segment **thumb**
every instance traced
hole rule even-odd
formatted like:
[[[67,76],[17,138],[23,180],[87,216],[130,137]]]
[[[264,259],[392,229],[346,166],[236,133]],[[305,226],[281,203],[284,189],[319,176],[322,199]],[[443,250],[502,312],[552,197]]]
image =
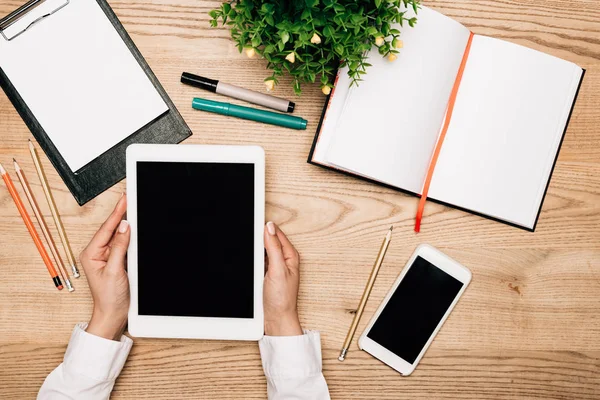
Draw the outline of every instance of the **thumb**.
[[[269,261],[267,275],[275,274],[280,274],[286,272],[286,266],[281,243],[277,234],[277,226],[272,222],[266,223],[264,235],[265,237],[265,247]]]
[[[119,225],[112,241],[110,253],[107,264],[107,268],[116,272],[117,270],[122,269],[124,270],[125,264],[125,259],[130,240],[130,234],[131,230],[128,221],[122,220]]]

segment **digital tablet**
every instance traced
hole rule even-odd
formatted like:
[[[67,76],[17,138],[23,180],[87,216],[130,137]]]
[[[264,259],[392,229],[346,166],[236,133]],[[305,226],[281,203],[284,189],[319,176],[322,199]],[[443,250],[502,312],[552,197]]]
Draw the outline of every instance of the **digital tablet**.
[[[127,170],[128,218],[131,228],[131,239],[128,254],[128,270],[131,292],[128,328],[130,335],[137,337],[182,338],[236,340],[258,340],[264,335],[263,305],[264,252],[263,237],[265,194],[265,160],[263,148],[253,146],[164,145],[135,144],[127,148]]]

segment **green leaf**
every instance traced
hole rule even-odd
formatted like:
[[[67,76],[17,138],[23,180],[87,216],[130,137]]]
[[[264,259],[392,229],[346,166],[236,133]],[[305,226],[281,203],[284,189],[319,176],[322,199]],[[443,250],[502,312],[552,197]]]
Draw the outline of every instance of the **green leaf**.
[[[218,15],[218,11],[216,10],[211,10],[209,13],[209,15],[211,18],[216,19]]]
[[[341,56],[342,55],[344,54],[344,46],[340,44],[338,44],[334,46],[334,51]]]
[[[273,4],[265,3],[264,3],[261,8],[261,13],[264,14],[272,13],[274,8]]]
[[[293,88],[296,95],[300,95],[302,91],[301,90],[301,86],[300,82],[296,79],[293,83]]]
[[[382,2],[382,0],[375,0],[375,4],[376,8],[379,8]]]
[[[283,31],[279,33],[281,34],[280,35],[281,41],[284,45],[289,41],[290,37],[289,33],[287,31]]]
[[[332,25],[326,25],[323,29],[323,35],[326,37],[332,37],[334,34],[334,29],[330,26]]]
[[[382,26],[381,30],[383,34],[383,35],[387,37],[389,34],[389,32],[390,28],[389,23],[385,22],[381,24],[383,25]]]
[[[222,7],[223,13],[227,15],[230,11],[231,9],[231,5],[228,3],[223,3]]]
[[[333,5],[333,9],[338,13],[342,13],[345,12],[346,8],[342,5],[337,3]],[[380,1],[382,0],[378,0]]]
[[[317,6],[319,4],[319,0],[305,0],[305,3],[308,8],[312,8]]]
[[[363,17],[361,15],[353,14],[351,17],[352,22],[355,24],[359,24],[363,21]]]

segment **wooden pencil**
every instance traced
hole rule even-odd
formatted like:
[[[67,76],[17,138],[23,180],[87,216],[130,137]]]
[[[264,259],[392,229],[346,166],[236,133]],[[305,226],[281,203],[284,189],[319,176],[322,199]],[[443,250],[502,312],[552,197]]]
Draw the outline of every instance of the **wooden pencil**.
[[[44,171],[36,149],[30,139],[29,141],[29,149],[42,187],[56,226],[68,260],[69,261],[72,272],[74,278],[78,278],[80,275],[76,265],[75,258],[66,234],[66,231],[59,214]]]
[[[54,283],[58,290],[62,290],[63,286],[61,281],[40,238],[26,209],[10,177],[1,164],[0,165],[0,173],[17,208],[45,264],[51,276]]]
[[[58,270],[69,292],[73,292],[74,289],[71,283],[66,269],[49,229],[41,212],[38,204],[29,185],[28,181],[23,171],[15,159],[13,159],[14,166],[17,176],[37,220],[47,244],[54,258],[55,262],[58,266]]]
[[[344,361],[357,328],[365,308],[368,299],[379,271],[384,259],[392,237],[393,225],[387,233],[380,248],[378,255],[360,301],[358,308],[344,342],[343,347],[338,358],[339,361]]]

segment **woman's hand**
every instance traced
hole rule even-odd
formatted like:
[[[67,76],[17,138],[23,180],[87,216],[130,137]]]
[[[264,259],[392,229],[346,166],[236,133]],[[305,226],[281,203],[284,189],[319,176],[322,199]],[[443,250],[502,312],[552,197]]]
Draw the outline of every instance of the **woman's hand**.
[[[272,222],[268,222],[265,227],[264,235],[265,247],[267,253],[264,289],[265,334],[271,336],[294,336],[303,334],[297,311],[297,299],[299,287],[299,254],[281,230]]]
[[[113,212],[104,223],[80,255],[80,260],[85,271],[94,302],[93,314],[86,332],[112,340],[119,340],[126,325],[130,299],[129,285],[127,273],[125,269],[126,261],[126,255],[130,238],[130,230],[128,222],[123,220],[127,207],[126,197],[124,195],[117,204]]]

